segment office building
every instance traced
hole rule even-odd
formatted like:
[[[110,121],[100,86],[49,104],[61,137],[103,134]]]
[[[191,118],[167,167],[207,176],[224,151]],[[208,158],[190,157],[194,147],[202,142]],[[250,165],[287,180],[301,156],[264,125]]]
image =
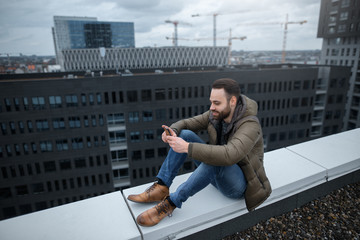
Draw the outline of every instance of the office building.
[[[77,49],[63,50],[62,53],[64,60],[64,69],[67,71],[84,71],[89,70],[93,71],[108,70],[142,69],[174,69],[181,68],[204,67],[213,67],[226,65],[228,60],[228,47],[168,47],[150,48],[106,48],[104,56],[101,56],[99,49]]]
[[[130,76],[116,76],[64,78],[62,73],[45,74],[34,74],[28,79],[18,75],[1,75],[0,84],[0,219],[3,219],[76,201],[121,189],[153,181],[169,149],[167,145],[161,141],[162,124],[169,125],[173,122],[199,114],[209,109],[209,98],[212,81],[221,78],[232,78],[239,82],[242,93],[257,101],[259,109],[258,117],[262,125],[265,145],[267,151],[306,141],[314,138],[339,132],[342,128],[350,68],[341,66],[277,65],[265,65],[258,68],[239,68],[169,73],[143,73]],[[195,166],[191,160],[187,159],[180,173],[192,172]],[[207,131],[203,131],[198,134],[207,142]]]
[[[54,16],[54,27],[52,28],[55,51],[58,63],[63,67],[64,62],[62,54],[62,50],[77,49],[90,49],[103,47],[104,48],[135,48],[134,23],[130,22],[113,22],[97,21],[97,19],[92,17],[76,17]]]
[[[321,4],[317,37],[323,38],[321,60],[321,64],[337,65],[342,66],[348,66],[352,67],[349,91],[347,97],[348,98],[344,123],[344,130],[348,130],[360,127],[360,2],[356,0],[322,0]]]

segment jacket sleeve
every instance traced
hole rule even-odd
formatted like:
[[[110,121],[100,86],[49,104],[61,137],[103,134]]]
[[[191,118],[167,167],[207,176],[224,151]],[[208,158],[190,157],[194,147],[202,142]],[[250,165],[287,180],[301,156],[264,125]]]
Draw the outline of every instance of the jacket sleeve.
[[[231,138],[226,145],[212,145],[196,143],[189,143],[188,155],[192,158],[200,161],[210,165],[221,166],[229,166],[238,163],[242,164],[246,161],[248,161],[247,155],[254,147],[259,140],[261,136],[261,129],[259,123],[251,120],[252,121],[247,121],[240,125],[239,127]]]
[[[197,132],[202,130],[206,130],[209,122],[209,111],[191,118],[181,120],[172,124],[170,127],[171,128],[175,131],[177,135],[179,135],[181,131],[181,130],[186,129],[190,130],[194,132]]]

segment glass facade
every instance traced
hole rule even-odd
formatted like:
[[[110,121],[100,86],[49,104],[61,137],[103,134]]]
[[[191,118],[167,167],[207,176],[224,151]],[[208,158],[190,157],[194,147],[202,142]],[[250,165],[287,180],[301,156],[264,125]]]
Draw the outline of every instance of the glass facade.
[[[107,48],[123,47],[124,48],[135,47],[134,32],[134,24],[130,22],[108,22],[88,21],[71,20],[67,21],[70,44],[71,49],[94,48],[104,47]]]

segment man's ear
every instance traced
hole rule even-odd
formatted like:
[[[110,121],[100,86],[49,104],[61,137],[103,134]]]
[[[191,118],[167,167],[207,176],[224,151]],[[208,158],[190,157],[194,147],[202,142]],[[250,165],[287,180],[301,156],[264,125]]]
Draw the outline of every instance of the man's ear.
[[[232,96],[230,100],[230,104],[232,107],[236,106],[237,100],[238,99],[234,96]]]

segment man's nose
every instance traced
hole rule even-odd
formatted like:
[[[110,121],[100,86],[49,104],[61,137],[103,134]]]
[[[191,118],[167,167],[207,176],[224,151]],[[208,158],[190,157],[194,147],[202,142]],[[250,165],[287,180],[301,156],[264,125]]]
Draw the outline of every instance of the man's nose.
[[[210,110],[213,110],[211,111],[215,110],[215,108],[213,104],[210,105]]]

